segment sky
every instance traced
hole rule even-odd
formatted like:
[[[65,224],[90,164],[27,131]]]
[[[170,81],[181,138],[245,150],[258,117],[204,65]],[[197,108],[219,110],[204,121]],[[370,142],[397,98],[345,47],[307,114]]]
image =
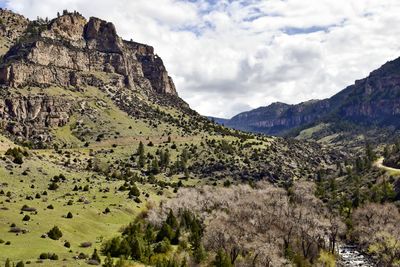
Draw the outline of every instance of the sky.
[[[157,53],[163,60],[176,85],[179,95],[201,114],[225,118],[229,118],[238,113],[278,101],[293,104],[312,99],[320,99],[330,97],[358,79],[366,77],[371,71],[400,56],[400,0],[394,0],[227,0],[91,0],[0,0],[0,5],[34,19],[38,16],[53,18],[62,9],[76,10],[87,17],[96,16],[114,23],[120,36],[124,38],[152,45]]]

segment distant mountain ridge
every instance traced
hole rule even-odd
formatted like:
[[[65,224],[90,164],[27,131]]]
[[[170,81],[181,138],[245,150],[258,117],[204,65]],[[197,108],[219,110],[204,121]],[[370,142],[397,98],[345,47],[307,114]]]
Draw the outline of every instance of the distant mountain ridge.
[[[357,81],[340,92],[330,98],[321,100],[313,100],[294,105],[277,102],[265,107],[261,107],[253,110],[241,113],[224,122],[226,126],[241,130],[272,135],[284,135],[296,129],[314,125],[320,122],[333,123],[339,121],[345,121],[360,125],[372,125],[380,127],[393,127],[398,128],[400,125],[400,57],[395,60],[388,62],[378,69],[370,73],[368,77]]]

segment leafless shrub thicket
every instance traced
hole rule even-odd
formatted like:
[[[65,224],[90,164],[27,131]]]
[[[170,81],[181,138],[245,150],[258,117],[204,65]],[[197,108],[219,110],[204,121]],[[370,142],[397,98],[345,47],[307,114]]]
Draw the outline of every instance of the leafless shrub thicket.
[[[168,211],[178,213],[185,209],[189,210],[204,220],[205,230],[203,241],[205,248],[209,251],[216,252],[221,248],[229,256],[232,263],[236,266],[283,266],[290,263],[286,260],[296,255],[311,262],[315,262],[319,254],[320,249],[334,251],[338,234],[343,227],[338,219],[334,216],[329,214],[320,200],[315,197],[313,184],[304,182],[296,184],[289,192],[285,190],[264,182],[258,184],[253,188],[247,185],[240,185],[227,188],[205,186],[201,188],[181,189],[177,197],[161,204],[159,208],[150,210],[147,219],[158,226],[166,218]]]
[[[400,266],[400,214],[398,208],[392,203],[380,204],[370,203],[356,210],[352,215],[354,231],[353,232],[353,238],[357,242],[371,253],[377,255],[379,262],[379,266]]]

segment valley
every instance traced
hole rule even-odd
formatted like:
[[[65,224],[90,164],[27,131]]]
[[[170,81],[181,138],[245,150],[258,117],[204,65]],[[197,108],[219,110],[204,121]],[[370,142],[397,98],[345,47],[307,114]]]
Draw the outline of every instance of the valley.
[[[361,266],[399,266],[400,258],[399,206],[400,192],[399,152],[400,146],[397,131],[398,59],[390,63],[328,100],[312,101],[293,106],[279,103],[242,114],[228,121],[204,117],[195,111],[180,97],[162,60],[151,46],[121,39],[113,23],[94,17],[86,18],[78,12],[65,11],[52,19],[29,20],[9,10],[0,9],[0,163],[0,266],[84,266],[95,265],[107,267],[140,266],[174,267],[195,266],[231,267],[236,266],[340,266],[347,259],[347,267],[360,259]]]

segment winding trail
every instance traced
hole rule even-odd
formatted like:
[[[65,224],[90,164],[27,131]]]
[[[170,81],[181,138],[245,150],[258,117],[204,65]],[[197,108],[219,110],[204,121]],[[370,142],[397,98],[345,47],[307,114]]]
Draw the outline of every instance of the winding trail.
[[[384,158],[385,157],[380,157],[374,164],[376,167],[389,171],[397,173],[400,173],[400,169],[398,169],[386,166],[383,164]]]

